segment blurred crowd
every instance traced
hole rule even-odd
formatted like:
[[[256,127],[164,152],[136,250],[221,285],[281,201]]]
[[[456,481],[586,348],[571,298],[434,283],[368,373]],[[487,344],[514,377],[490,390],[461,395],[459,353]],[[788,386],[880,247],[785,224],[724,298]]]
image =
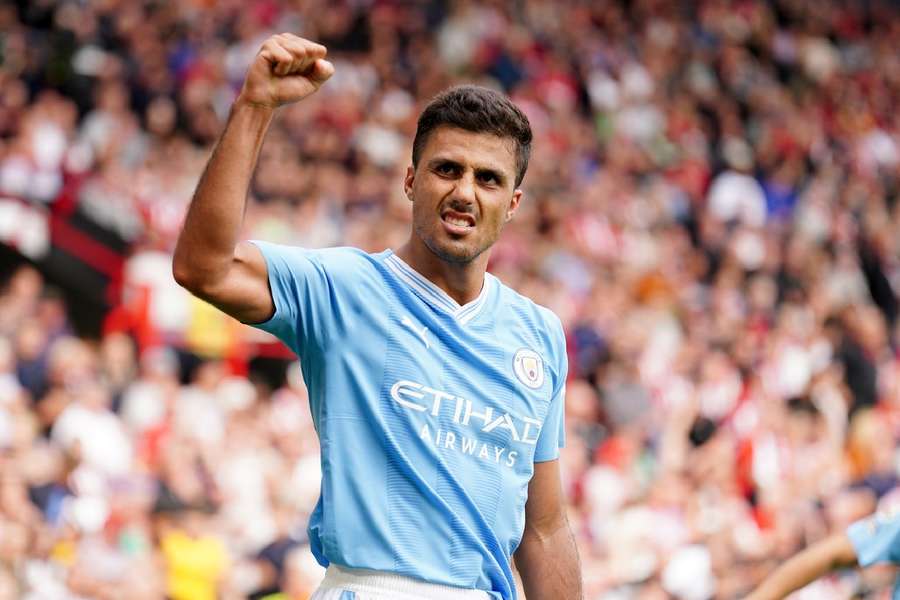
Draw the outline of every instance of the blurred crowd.
[[[283,385],[245,376],[231,348],[251,333],[187,302],[170,280],[171,251],[187,204],[251,59],[266,36],[286,30],[326,44],[337,73],[318,94],[282,110],[268,136],[250,192],[244,236],[309,247],[351,245],[374,251],[401,245],[409,231],[410,209],[401,186],[418,112],[433,94],[455,83],[474,82],[505,90],[529,116],[536,136],[522,207],[494,250],[490,268],[502,281],[559,313],[567,330],[571,368],[567,402],[567,443],[561,461],[589,599],[698,600],[739,598],[787,555],[897,499],[900,420],[900,10],[896,2],[809,0],[464,1],[310,0],[36,1],[0,4],[0,193],[55,211],[79,208],[132,245],[119,312],[142,312],[148,322],[136,329],[117,317],[98,340],[75,337],[62,296],[31,267],[21,267],[4,280],[0,303],[0,598],[304,598],[322,577],[305,546],[304,523],[318,492],[318,451],[298,368],[291,364]],[[799,593],[798,598],[886,597],[892,574],[876,569],[824,579]]]

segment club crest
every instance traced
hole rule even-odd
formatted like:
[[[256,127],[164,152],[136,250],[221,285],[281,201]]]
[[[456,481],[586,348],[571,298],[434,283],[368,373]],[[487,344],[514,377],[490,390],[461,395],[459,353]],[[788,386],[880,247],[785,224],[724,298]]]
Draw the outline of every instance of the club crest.
[[[537,389],[541,387],[544,381],[544,368],[542,359],[537,353],[529,349],[522,349],[517,351],[514,357],[513,366],[514,371],[517,377],[523,384],[532,389]]]

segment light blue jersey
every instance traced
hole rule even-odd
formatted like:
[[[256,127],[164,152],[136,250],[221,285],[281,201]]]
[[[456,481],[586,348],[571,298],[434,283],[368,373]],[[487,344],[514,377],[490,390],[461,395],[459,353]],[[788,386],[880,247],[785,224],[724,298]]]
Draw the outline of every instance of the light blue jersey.
[[[564,336],[559,318],[487,275],[480,296],[463,307],[389,251],[371,255],[352,248],[311,250],[255,242],[265,257],[276,311],[272,319],[257,326],[277,336],[298,354],[309,391],[311,411],[320,438],[322,457],[322,493],[309,525],[312,550],[320,564],[391,572],[438,584],[485,590],[495,598],[512,599],[517,597],[510,562],[524,528],[524,507],[534,462],[555,460],[564,442],[563,404],[567,365]]]
[[[846,532],[855,550],[858,563],[864,567],[880,563],[900,564],[900,512],[894,511],[880,512],[852,524]],[[892,600],[900,600],[900,579],[895,583]]]

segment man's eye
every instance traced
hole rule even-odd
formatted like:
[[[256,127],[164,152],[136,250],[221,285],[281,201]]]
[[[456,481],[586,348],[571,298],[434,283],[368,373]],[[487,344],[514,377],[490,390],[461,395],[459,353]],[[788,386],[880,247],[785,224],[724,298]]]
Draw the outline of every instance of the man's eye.
[[[479,180],[485,183],[490,183],[492,184],[497,183],[497,178],[493,174],[487,173],[478,174]]]
[[[436,170],[442,174],[452,174],[456,172],[456,167],[451,164],[439,164]]]

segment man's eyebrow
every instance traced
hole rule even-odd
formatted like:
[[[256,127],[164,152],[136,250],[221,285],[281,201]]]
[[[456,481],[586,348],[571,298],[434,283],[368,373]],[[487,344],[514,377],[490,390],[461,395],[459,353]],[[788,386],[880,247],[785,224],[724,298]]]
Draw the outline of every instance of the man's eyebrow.
[[[499,183],[504,183],[507,179],[501,169],[490,167],[475,167],[475,172],[476,176],[481,176],[488,175],[494,177]],[[462,168],[462,164],[456,160],[450,158],[437,156],[431,159],[428,163],[428,167],[431,168],[444,165]]]
[[[428,167],[434,167],[442,165],[448,165],[458,167],[463,166],[458,162],[452,159],[443,157],[436,157],[428,162]]]
[[[505,175],[501,171],[491,168],[481,167],[483,168],[476,168],[475,172],[476,176],[480,176],[487,175],[492,177],[499,183],[504,183],[506,179]]]

